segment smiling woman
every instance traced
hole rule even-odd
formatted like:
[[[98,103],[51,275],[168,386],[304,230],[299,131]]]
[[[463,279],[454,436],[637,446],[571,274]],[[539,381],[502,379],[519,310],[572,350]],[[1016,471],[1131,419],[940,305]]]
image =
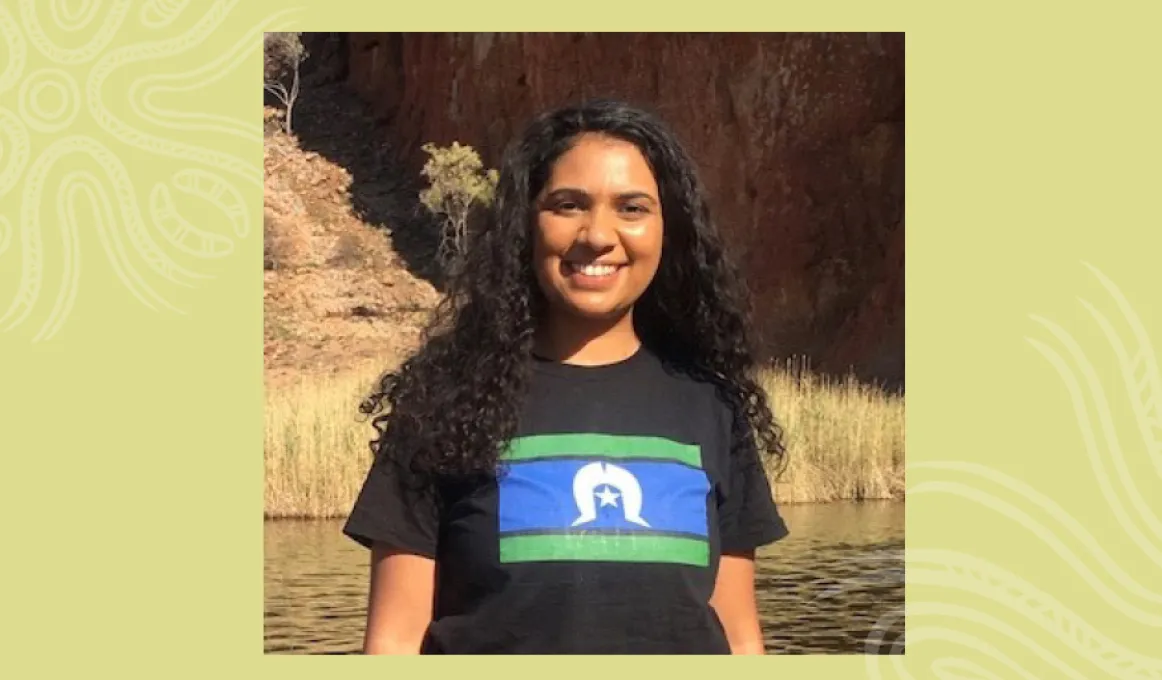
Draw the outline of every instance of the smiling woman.
[[[574,363],[589,363],[590,357],[605,354],[609,344],[623,344],[631,351],[637,348],[622,341],[633,336],[631,309],[656,274],[661,256],[664,229],[657,184],[645,158],[634,144],[609,136],[591,133],[580,135],[573,146],[553,164],[551,175],[537,202],[534,256],[538,281],[549,302],[541,340],[546,353],[558,353],[572,338],[587,337],[591,339],[581,356],[572,355]],[[586,332],[582,325],[612,323],[605,333]]]
[[[789,534],[774,502],[764,466],[781,467],[782,436],[757,380],[742,290],[710,217],[694,165],[668,128],[650,114],[619,102],[599,101],[542,114],[505,153],[490,219],[475,240],[419,351],[383,381],[363,406],[377,426],[376,456],[343,531],[372,552],[365,653],[618,653],[763,653],[755,601],[753,551]]]

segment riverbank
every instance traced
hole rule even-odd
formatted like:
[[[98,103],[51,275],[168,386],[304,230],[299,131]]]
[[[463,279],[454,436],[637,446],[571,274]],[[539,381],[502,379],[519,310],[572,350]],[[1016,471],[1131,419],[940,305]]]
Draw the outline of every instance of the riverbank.
[[[828,380],[795,365],[771,367],[763,373],[763,384],[776,410],[776,416],[785,431],[789,465],[778,480],[772,478],[776,498],[781,504],[860,499],[902,499],[904,494],[904,397],[853,380]],[[374,431],[356,408],[378,375],[382,366],[370,362],[338,375],[304,375],[294,380],[280,380],[276,389],[267,389],[265,412],[265,463],[264,514],[266,518],[337,518],[347,514],[371,463],[368,442]]]

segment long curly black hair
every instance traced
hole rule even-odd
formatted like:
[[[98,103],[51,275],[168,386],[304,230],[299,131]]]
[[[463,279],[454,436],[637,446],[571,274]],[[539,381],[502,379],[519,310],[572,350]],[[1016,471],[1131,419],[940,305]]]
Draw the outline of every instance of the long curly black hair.
[[[725,254],[693,162],[670,129],[653,114],[619,101],[598,100],[541,114],[503,154],[495,197],[487,217],[473,235],[460,272],[451,281],[426,330],[422,347],[396,371],[387,373],[360,407],[380,435],[371,444],[374,453],[391,456],[415,473],[442,478],[489,477],[496,473],[498,458],[514,434],[530,371],[535,329],[548,307],[533,270],[533,229],[536,200],[554,163],[581,133],[597,133],[633,143],[644,155],[655,176],[660,194],[664,224],[662,257],[657,274],[634,307],[634,326],[643,344],[669,366],[714,384],[738,416],[736,441],[751,441],[782,470],[786,461],[781,429],[773,418],[765,395],[757,382],[748,320],[749,306],[739,276]]]

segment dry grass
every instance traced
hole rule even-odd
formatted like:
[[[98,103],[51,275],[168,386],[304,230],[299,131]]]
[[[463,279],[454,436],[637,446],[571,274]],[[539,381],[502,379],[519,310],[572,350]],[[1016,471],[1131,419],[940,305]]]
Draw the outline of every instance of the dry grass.
[[[852,381],[825,381],[797,366],[767,371],[763,381],[785,430],[790,463],[775,486],[779,503],[810,502],[846,499],[902,498],[904,490],[904,399]],[[375,363],[341,376],[314,377],[268,390],[266,405],[265,465],[265,513],[267,517],[342,517],[349,511],[371,460],[367,442],[373,431],[356,407],[379,373]]]
[[[340,376],[313,376],[294,383],[286,381],[274,388],[268,385],[265,410],[265,486],[264,505],[266,517],[289,517],[312,518],[344,516],[350,509],[371,461],[368,441],[374,430],[358,410],[358,405],[377,377],[377,372],[369,366]]]
[[[903,396],[860,383],[853,378],[842,380],[828,380],[792,363],[782,368],[764,372],[762,383],[771,400],[779,422],[784,427],[789,464],[775,482],[775,494],[780,502],[813,502],[846,499],[902,499],[904,494],[905,409]]]

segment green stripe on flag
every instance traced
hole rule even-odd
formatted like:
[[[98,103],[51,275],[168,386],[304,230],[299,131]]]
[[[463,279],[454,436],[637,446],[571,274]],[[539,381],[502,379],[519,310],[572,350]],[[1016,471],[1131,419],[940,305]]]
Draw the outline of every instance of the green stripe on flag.
[[[533,535],[501,536],[500,541],[500,563],[543,561],[596,561],[681,563],[697,566],[707,566],[709,561],[709,546],[705,540],[671,536],[631,535],[572,534],[568,535]]]
[[[592,434],[579,434],[564,434],[540,435],[518,438],[512,441],[503,459],[511,461],[580,456],[599,456],[613,458],[638,458],[677,461],[701,470],[700,448],[696,445],[684,444],[660,437]]]

